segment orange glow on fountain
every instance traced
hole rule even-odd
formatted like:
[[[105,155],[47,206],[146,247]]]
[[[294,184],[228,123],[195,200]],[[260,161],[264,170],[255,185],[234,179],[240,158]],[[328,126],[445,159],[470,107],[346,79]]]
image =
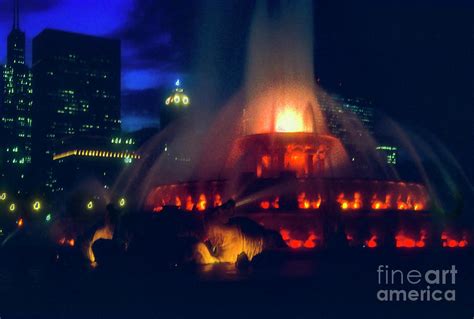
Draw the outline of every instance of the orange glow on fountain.
[[[266,87],[262,87],[263,83],[259,83],[251,90],[248,102],[245,108],[244,125],[244,135],[272,133],[278,132],[283,133],[304,133],[327,134],[327,129],[325,124],[324,117],[315,94],[314,85],[303,82],[289,81],[285,81],[278,84],[273,83]]]
[[[207,204],[206,196],[203,194],[202,193],[199,197],[198,203],[197,203],[196,207],[198,211],[202,211],[206,210]]]
[[[297,198],[298,206],[299,209],[319,209],[322,201],[321,195],[319,194],[315,197],[311,199],[312,198],[307,197],[306,193],[304,192],[303,192],[299,194]]]
[[[397,209],[400,210],[409,210],[420,211],[425,209],[425,205],[423,202],[419,201],[414,201],[414,200],[410,194],[408,195],[407,195],[405,200],[403,200],[402,196],[398,196],[397,201]]]
[[[427,189],[421,184],[388,180],[386,175],[375,177],[364,169],[356,171],[359,159],[367,158],[367,171],[378,172],[378,167],[369,167],[372,159],[370,133],[352,136],[358,120],[329,112],[331,126],[337,121],[349,133],[343,142],[353,147],[356,142],[368,146],[351,161],[341,140],[329,134],[320,101],[331,107],[330,95],[320,90],[314,80],[313,49],[313,23],[309,20],[305,22],[292,13],[293,6],[281,12],[283,27],[276,25],[277,19],[258,19],[256,27],[251,29],[245,84],[240,92],[224,107],[203,141],[195,171],[189,172],[194,180],[184,180],[178,173],[174,183],[157,185],[146,197],[145,209],[156,210],[173,204],[175,196],[179,199],[175,204],[183,210],[203,213],[228,201],[236,203],[231,214],[244,217],[280,233],[283,240],[289,248],[315,248],[329,243],[340,223],[350,231],[350,244],[374,248],[387,244],[398,224],[385,235],[385,214],[388,223],[408,220],[413,227],[417,227],[431,217],[428,213],[429,195]],[[421,232],[418,239],[401,232],[395,236],[396,247],[420,248],[425,246],[426,234]],[[306,10],[309,3],[302,1],[301,13],[309,13],[313,10]],[[269,11],[263,6],[260,13],[264,18]]]
[[[372,198],[371,207],[375,210],[385,210],[391,208],[391,195],[389,194],[388,193],[385,197],[385,201],[378,200],[377,194],[374,194]]]
[[[279,111],[276,116],[275,131],[278,132],[305,132],[305,126],[303,117],[298,111],[291,107],[286,106]]]
[[[338,197],[337,201],[340,205],[341,210],[357,210],[361,208],[362,208],[362,200],[361,195],[359,192],[355,192],[353,196],[353,200],[345,199],[345,197],[344,193],[340,193]]]
[[[186,204],[185,209],[188,211],[192,211],[194,207],[194,203],[192,198],[189,194],[186,198]]]

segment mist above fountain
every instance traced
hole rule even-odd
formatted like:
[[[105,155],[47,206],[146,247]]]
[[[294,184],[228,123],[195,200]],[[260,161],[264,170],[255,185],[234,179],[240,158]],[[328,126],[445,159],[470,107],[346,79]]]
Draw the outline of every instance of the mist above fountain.
[[[346,152],[339,139],[329,134],[316,92],[320,91],[314,82],[312,52],[312,4],[306,1],[294,1],[274,6],[267,6],[263,0],[257,6],[249,43],[246,80],[243,90],[224,108],[201,141],[202,147],[196,167],[196,174],[188,180],[159,184],[149,192],[144,205],[147,210],[159,212],[167,205],[175,206],[185,211],[203,212],[220,207],[226,201],[233,198],[237,203],[237,214],[244,215],[264,225],[280,232],[288,246],[295,248],[314,248],[328,243],[330,235],[326,230],[335,228],[341,214],[348,216],[348,227],[357,219],[374,218],[376,212],[391,211],[407,213],[417,211],[417,215],[409,218],[423,218],[428,204],[427,190],[420,184],[373,179],[354,179]],[[384,237],[381,231],[374,228],[370,231],[370,236],[360,235],[353,229],[347,233],[347,239],[358,245],[365,245],[368,240],[373,248],[381,243]],[[412,234],[414,238],[419,236],[419,229]]]
[[[244,112],[244,134],[252,134],[276,132],[304,132],[322,134],[327,134],[327,130],[322,112],[315,94],[314,69],[313,58],[312,3],[303,1],[299,1],[271,6],[264,1],[259,1],[257,7],[250,34],[246,73],[246,81],[244,86],[246,101]]]

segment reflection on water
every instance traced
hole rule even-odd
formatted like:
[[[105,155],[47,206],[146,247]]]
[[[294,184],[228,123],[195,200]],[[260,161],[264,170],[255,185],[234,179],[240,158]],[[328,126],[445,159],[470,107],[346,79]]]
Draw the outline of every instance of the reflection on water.
[[[222,263],[216,264],[200,265],[196,270],[197,275],[200,279],[205,280],[232,281],[279,278],[294,279],[305,277],[314,277],[320,269],[320,258],[317,253],[285,252],[287,253],[278,253],[274,255],[266,256],[264,259],[256,257],[255,263],[247,267],[239,267],[232,263]]]
[[[22,318],[32,318],[34,313],[46,318],[96,318],[98,309],[106,309],[103,318],[186,318],[195,317],[201,309],[210,309],[219,313],[232,309],[245,318],[257,317],[264,318],[273,317],[267,312],[277,306],[287,306],[288,318],[304,317],[309,318],[344,318],[353,316],[355,307],[370,308],[372,312],[364,318],[386,318],[386,312],[399,311],[395,304],[381,306],[374,295],[377,288],[377,265],[384,264],[400,269],[431,269],[455,264],[462,279],[455,285],[461,302],[446,306],[445,312],[460,314],[458,305],[473,303],[466,296],[472,296],[473,273],[470,268],[474,255],[470,249],[453,251],[403,250],[384,251],[375,249],[340,251],[336,253],[326,251],[310,252],[279,252],[260,258],[256,256],[250,265],[237,267],[229,263],[191,267],[177,265],[167,270],[156,268],[149,264],[134,262],[91,268],[86,264],[68,263],[59,261],[23,256],[7,256],[0,250],[0,309],[5,318],[16,317],[6,315],[22,313]],[[417,307],[424,312],[415,316],[411,312],[401,318],[428,317],[437,318],[440,310],[427,304],[424,308]],[[53,311],[58,312],[60,316],[43,316]],[[377,307],[381,307],[377,313],[372,311]],[[158,312],[166,315],[156,316]]]
[[[200,265],[197,270],[197,273],[200,278],[206,280],[220,280],[227,281],[243,279],[248,275],[244,272],[239,270],[234,264],[230,263],[219,263],[217,264],[212,264]]]

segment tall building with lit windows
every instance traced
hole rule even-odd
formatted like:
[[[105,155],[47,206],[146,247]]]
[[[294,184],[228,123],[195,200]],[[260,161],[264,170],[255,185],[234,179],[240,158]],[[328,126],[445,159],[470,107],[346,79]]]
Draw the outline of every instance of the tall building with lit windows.
[[[12,29],[8,36],[7,43],[7,59],[6,63],[1,70],[1,88],[2,92],[1,109],[2,143],[1,141],[1,159],[2,183],[7,184],[2,186],[12,190],[20,194],[26,190],[28,182],[26,181],[31,167],[32,135],[32,102],[33,98],[32,81],[32,73],[25,62],[25,33],[20,30],[19,9],[18,1],[15,0],[13,24]]]
[[[379,145],[376,147],[376,151],[378,152],[381,157],[381,159],[385,161],[387,165],[391,165],[393,166],[397,165],[398,153],[398,147],[392,144],[382,144],[384,145]]]
[[[38,180],[42,181],[47,190],[54,191],[56,178],[53,174],[52,169],[54,156],[63,148],[64,141],[71,137],[87,137],[94,136],[108,139],[120,132],[121,126],[120,114],[121,96],[121,45],[119,40],[109,39],[55,30],[46,29],[33,39],[33,87],[36,92],[34,101],[33,126],[33,155],[34,165],[41,168],[46,176],[39,176]]]
[[[349,98],[334,94],[328,94],[321,90],[318,95],[318,100],[325,117],[329,132],[333,135],[340,139],[344,146],[353,166],[362,174],[370,169],[370,162],[366,154],[374,151],[366,149],[374,133],[374,109],[370,101],[359,98]]]

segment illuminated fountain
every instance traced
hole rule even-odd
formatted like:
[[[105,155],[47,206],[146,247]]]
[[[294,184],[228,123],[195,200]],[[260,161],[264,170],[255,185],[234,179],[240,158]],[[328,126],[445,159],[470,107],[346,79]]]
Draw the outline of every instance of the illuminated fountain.
[[[425,185],[370,176],[363,178],[356,177],[343,145],[339,139],[329,134],[318,100],[318,89],[314,80],[312,54],[312,10],[309,2],[290,3],[276,15],[269,15],[264,2],[258,6],[250,41],[247,76],[242,98],[229,109],[222,111],[231,113],[219,116],[217,124],[203,143],[211,147],[203,147],[204,166],[219,166],[219,174],[190,179],[186,182],[158,183],[149,191],[144,204],[145,210],[160,213],[167,206],[174,206],[194,214],[205,214],[231,199],[237,203],[235,213],[249,218],[268,228],[279,232],[286,245],[295,249],[310,249],[329,246],[342,234],[348,246],[371,247],[422,248],[439,239],[432,225],[429,210],[430,199]],[[444,247],[463,247],[469,245],[466,237],[451,239],[444,233],[442,239]],[[232,123],[219,123],[219,119],[233,119]],[[230,139],[228,131],[236,132]],[[223,136],[227,136],[225,144]]]

